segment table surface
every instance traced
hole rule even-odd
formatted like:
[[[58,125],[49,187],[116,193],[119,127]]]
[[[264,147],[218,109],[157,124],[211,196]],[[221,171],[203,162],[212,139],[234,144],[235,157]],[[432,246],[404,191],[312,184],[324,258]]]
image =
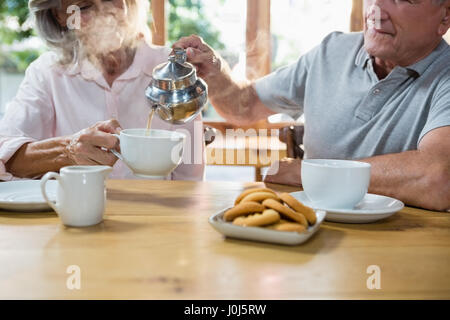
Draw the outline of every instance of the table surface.
[[[237,195],[245,188],[262,184],[249,183],[165,181],[127,181],[107,180],[108,200],[104,223],[86,228],[69,228],[62,225],[55,213],[16,213],[0,212],[0,299],[43,298],[79,299],[83,298],[126,299],[333,299],[450,298],[450,214],[407,208],[387,219],[373,224],[359,225],[324,223],[318,233],[303,245],[291,247],[224,238],[208,224],[208,217],[231,204]],[[368,290],[367,285],[367,268],[372,265],[379,265],[381,289]],[[69,290],[66,285],[68,278],[67,267],[77,265],[80,269],[81,289]],[[297,191],[293,188],[269,185],[278,191]]]

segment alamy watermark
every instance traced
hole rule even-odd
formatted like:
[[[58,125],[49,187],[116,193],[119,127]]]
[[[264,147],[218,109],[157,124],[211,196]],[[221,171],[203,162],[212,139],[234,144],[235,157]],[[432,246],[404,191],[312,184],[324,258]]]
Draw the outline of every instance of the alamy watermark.
[[[70,274],[67,279],[66,281],[66,285],[67,289],[72,290],[81,290],[81,268],[77,265],[69,265],[66,270],[66,274]]]
[[[378,5],[372,4],[366,11],[367,20],[366,21],[368,30],[369,29],[381,29],[381,9]]]
[[[279,140],[279,129],[253,129],[251,128],[246,130],[242,129],[227,129],[224,134],[218,130],[215,134],[214,144],[212,148],[206,148],[206,154],[211,164],[218,165],[233,165],[272,166],[273,174],[278,171],[276,167],[280,158],[281,151],[283,147]],[[179,144],[172,149],[172,161],[176,163],[183,148],[183,164],[200,164],[204,163],[205,148],[205,140],[203,130],[203,123],[200,121],[195,121],[193,125],[193,130],[189,130],[184,128],[179,128],[175,130],[185,135],[184,145]]]
[[[66,22],[67,22],[67,28],[70,30],[79,30],[81,27],[81,10],[79,6],[75,5],[71,5],[67,8],[66,13],[69,15]]]
[[[366,272],[368,274],[370,274],[366,282],[366,285],[369,290],[372,290],[377,289],[377,290],[381,289],[381,268],[377,265],[371,265],[367,267]]]

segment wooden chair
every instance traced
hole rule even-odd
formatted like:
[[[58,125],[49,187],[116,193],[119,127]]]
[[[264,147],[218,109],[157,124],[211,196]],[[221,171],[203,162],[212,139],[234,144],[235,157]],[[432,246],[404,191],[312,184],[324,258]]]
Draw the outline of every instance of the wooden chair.
[[[271,136],[271,129],[279,129],[285,127],[288,123],[270,124],[265,120],[248,126],[237,126],[230,123],[210,121],[204,123],[205,133],[205,142],[209,149],[208,155],[221,155],[222,161],[217,162],[217,157],[207,157],[207,165],[248,166],[254,167],[255,171],[255,181],[262,181],[262,168],[268,166],[266,160],[274,158],[279,159],[287,157],[285,144],[280,141],[278,134],[275,136]],[[233,139],[225,144],[226,134],[227,130],[241,130],[246,131],[250,129],[254,131],[256,135],[245,137],[245,142],[240,141],[238,142]],[[260,144],[270,146],[266,153],[260,154],[258,150],[260,139],[270,139],[267,141],[262,141]],[[265,129],[269,136],[258,136],[259,129]],[[257,159],[257,163],[247,162],[251,159]],[[230,163],[227,161],[232,158],[237,162]],[[239,162],[238,158],[242,160],[244,155],[244,162]],[[213,136],[220,133],[220,135],[216,137]],[[231,151],[231,158],[228,157]],[[215,141],[214,145],[211,141]]]
[[[207,146],[214,142],[217,133],[217,129],[214,128],[207,125],[205,125],[204,128],[204,135],[205,145]]]
[[[300,147],[303,143],[304,127],[303,125],[293,125],[281,128],[279,136],[280,141],[285,143],[287,147],[287,157],[292,158],[296,158],[303,159],[304,153],[303,149]]]

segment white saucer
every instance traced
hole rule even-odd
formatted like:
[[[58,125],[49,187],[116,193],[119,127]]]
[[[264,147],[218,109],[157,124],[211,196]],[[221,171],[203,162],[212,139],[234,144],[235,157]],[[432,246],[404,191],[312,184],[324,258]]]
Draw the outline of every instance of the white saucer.
[[[248,227],[238,226],[223,220],[224,213],[231,208],[227,208],[209,217],[209,222],[213,228],[225,236],[232,238],[279,244],[288,245],[298,245],[305,242],[314,234],[319,230],[321,224],[325,218],[326,212],[320,210],[316,210],[317,221],[314,226],[309,226],[308,229],[301,233],[295,232],[289,232],[272,230],[258,227]]]
[[[404,203],[396,199],[384,196],[372,194],[366,194],[362,201],[352,209],[317,208],[312,203],[304,191],[296,192],[290,194],[304,204],[315,209],[323,210],[327,212],[326,221],[345,223],[371,223],[386,218],[403,209]]]
[[[22,211],[30,212],[43,211],[48,211],[52,210],[42,196],[40,186],[40,180],[25,180],[23,181],[0,182],[0,211]],[[55,201],[57,192],[57,181],[49,181],[47,184],[47,193],[51,201]]]

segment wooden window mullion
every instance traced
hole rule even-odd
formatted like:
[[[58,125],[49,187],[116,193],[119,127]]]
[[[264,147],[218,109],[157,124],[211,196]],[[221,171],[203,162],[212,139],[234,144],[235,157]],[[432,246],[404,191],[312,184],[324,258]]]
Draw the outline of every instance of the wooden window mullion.
[[[350,26],[350,30],[351,32],[355,32],[362,31],[364,27],[364,11],[363,0],[353,0],[351,18]]]
[[[246,41],[246,70],[247,78],[251,79],[255,79],[265,75],[271,72],[271,44],[270,21],[270,0],[247,0],[247,18]]]
[[[166,17],[165,13],[166,7],[166,0],[151,0],[151,10],[153,18],[153,24],[151,28],[152,34],[152,44],[164,46],[166,43],[167,38],[166,25]]]

